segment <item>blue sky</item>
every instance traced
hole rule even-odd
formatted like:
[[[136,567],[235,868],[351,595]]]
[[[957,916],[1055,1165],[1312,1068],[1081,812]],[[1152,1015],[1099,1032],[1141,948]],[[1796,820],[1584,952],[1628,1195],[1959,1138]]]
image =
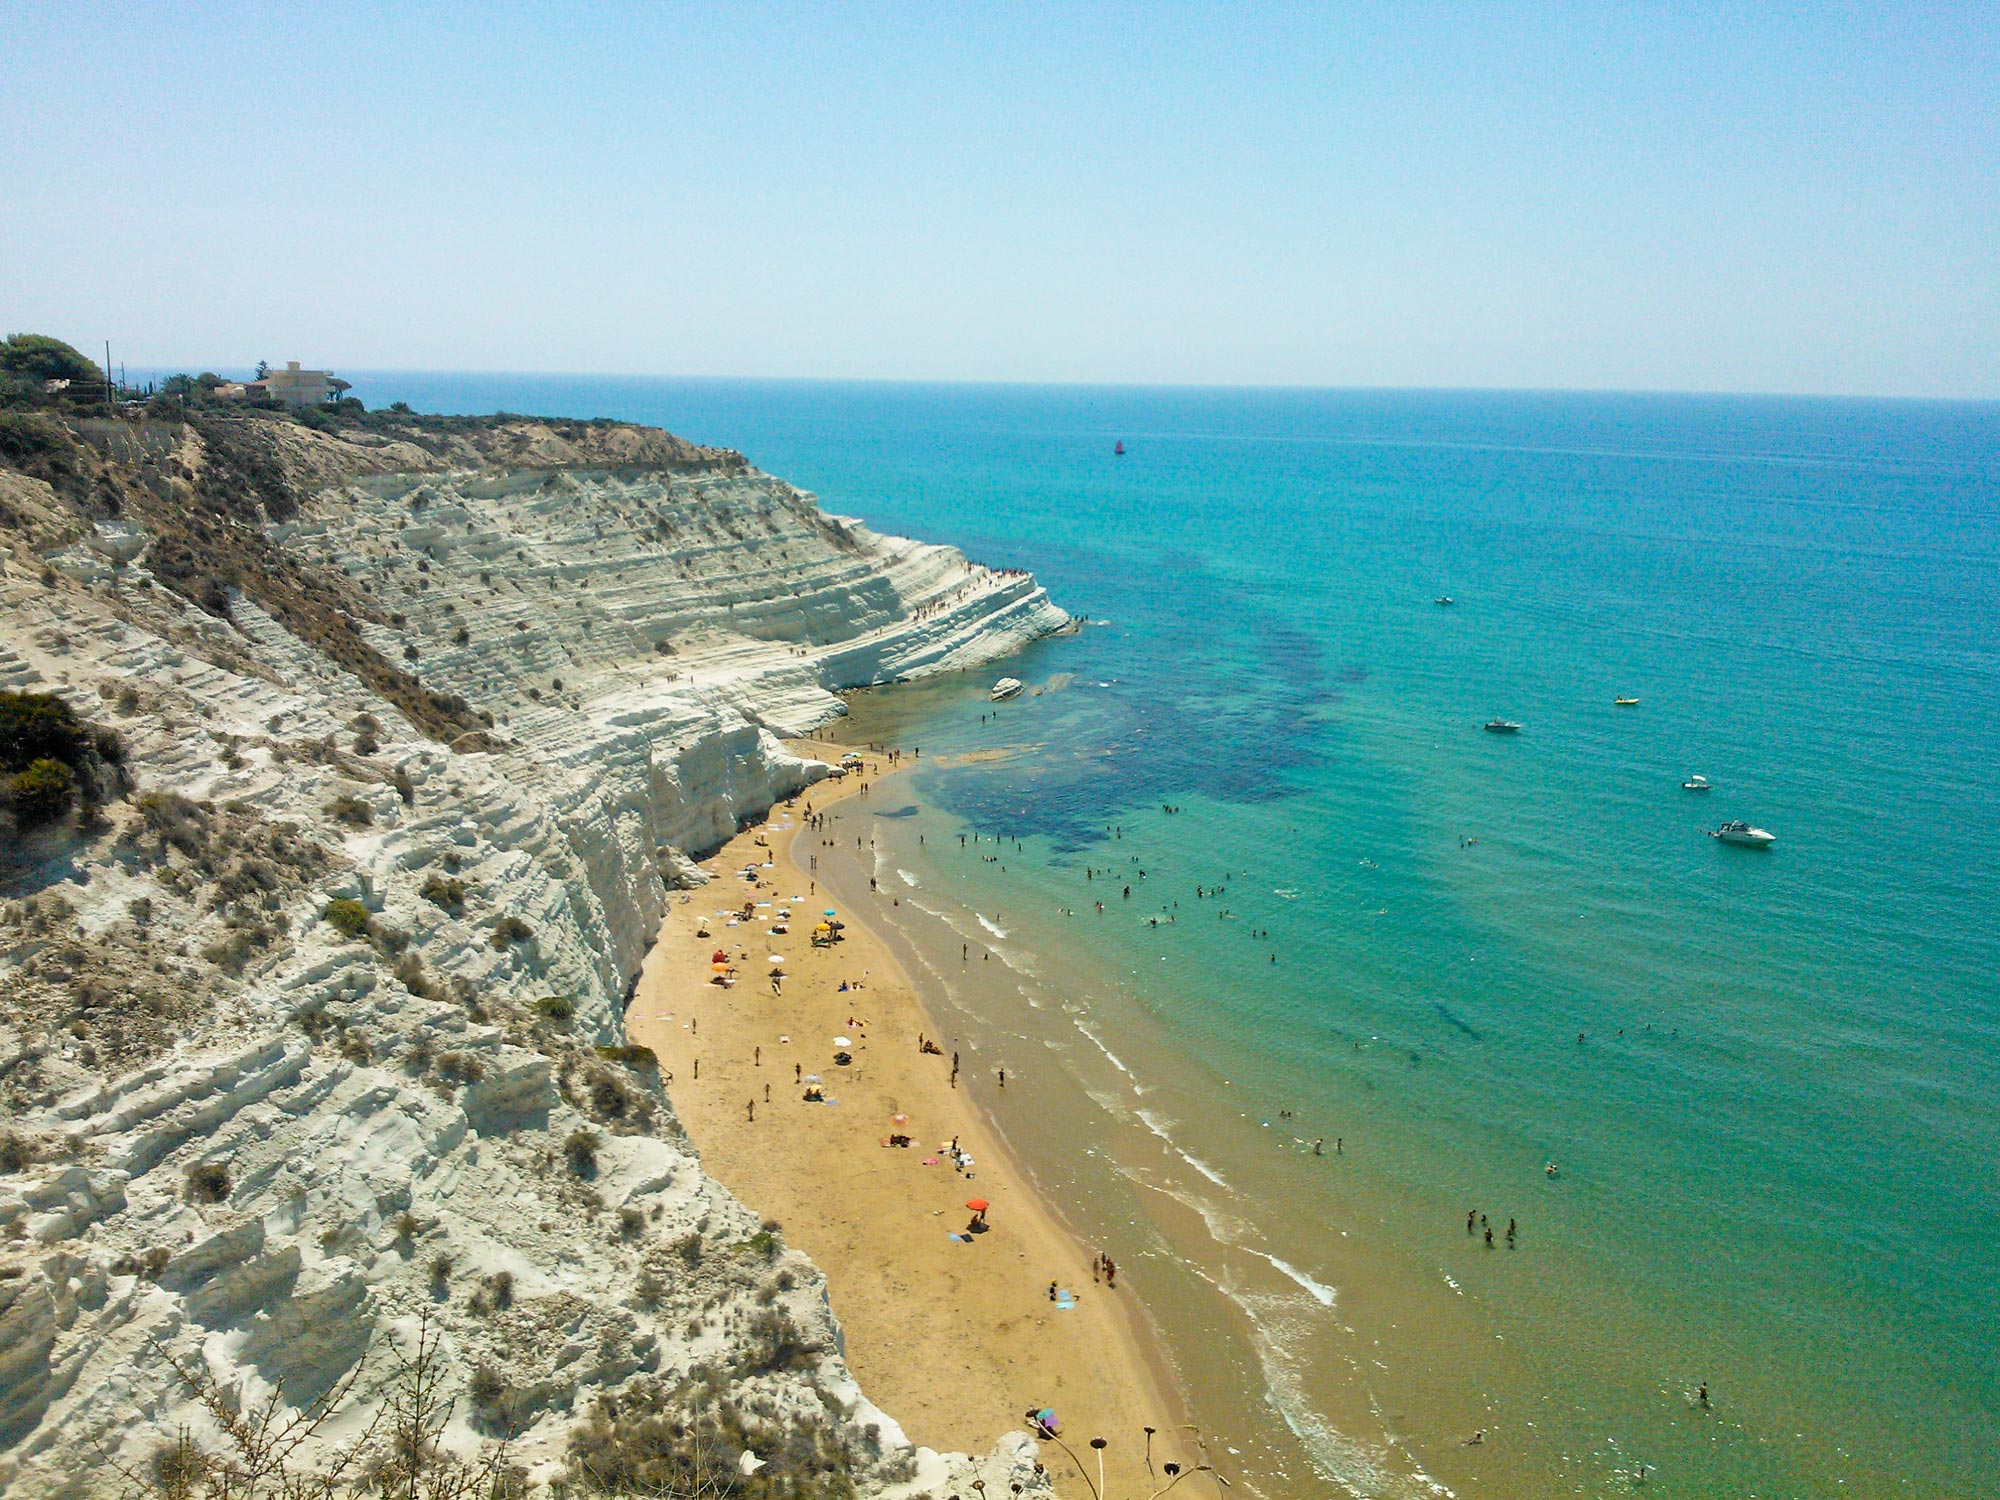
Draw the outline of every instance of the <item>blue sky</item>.
[[[940,379],[1749,390],[1992,397],[2000,394],[2000,6],[1667,5],[605,6],[391,8],[348,3],[251,7],[7,5],[0,19],[0,331],[49,331],[142,365],[241,365],[262,357],[352,368],[480,369]]]

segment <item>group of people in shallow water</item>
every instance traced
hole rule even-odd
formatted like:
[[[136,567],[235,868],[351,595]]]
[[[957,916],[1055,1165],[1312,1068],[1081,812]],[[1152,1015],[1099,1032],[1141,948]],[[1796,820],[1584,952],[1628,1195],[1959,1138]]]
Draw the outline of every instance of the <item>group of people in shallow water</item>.
[[[1495,1242],[1494,1231],[1486,1215],[1475,1210],[1469,1210],[1466,1222],[1466,1233],[1470,1237],[1483,1229],[1485,1247],[1493,1249]],[[1506,1244],[1510,1250],[1515,1248],[1518,1230],[1517,1221],[1510,1216],[1505,1231]]]

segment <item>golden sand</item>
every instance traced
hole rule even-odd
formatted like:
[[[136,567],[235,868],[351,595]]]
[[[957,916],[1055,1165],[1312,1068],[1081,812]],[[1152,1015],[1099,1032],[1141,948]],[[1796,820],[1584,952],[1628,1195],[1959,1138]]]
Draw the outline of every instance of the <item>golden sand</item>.
[[[859,776],[814,786],[787,812],[794,826],[748,829],[704,864],[718,879],[670,907],[626,1018],[630,1039],[652,1048],[671,1077],[670,1098],[709,1171],[755,1211],[782,1222],[785,1237],[824,1271],[851,1369],[870,1398],[901,1423],[913,1442],[941,1450],[984,1452],[1031,1408],[1054,1407],[1067,1441],[1097,1477],[1092,1435],[1113,1439],[1103,1456],[1112,1495],[1151,1493],[1138,1434],[1153,1425],[1153,1461],[1196,1462],[1177,1431],[1182,1411],[1127,1284],[1113,1290],[1093,1281],[1091,1248],[1078,1244],[1031,1188],[967,1093],[951,1086],[951,1042],[939,1037],[908,977],[879,939],[843,909],[843,942],[815,950],[809,936],[825,905],[791,846],[806,812],[859,793]],[[1062,1449],[1045,1443],[1042,1457],[1065,1494],[1088,1493]],[[712,982],[711,953],[721,947],[738,965],[738,982],[726,989]],[[972,1198],[988,1200],[987,1231],[962,1242]],[[735,927],[715,913],[750,900],[775,903]],[[830,1104],[803,1103],[801,1076],[818,1073]],[[787,935],[769,936],[772,915],[797,894]],[[955,1138],[974,1163],[963,1175],[939,1146]],[[851,1066],[835,1066],[834,1038],[851,1038]],[[784,957],[781,994],[768,981],[772,953]],[[1067,1310],[1048,1298],[1051,1280],[1076,1297]],[[834,760],[844,747],[807,745],[800,750]],[[941,1042],[943,1057],[919,1052],[919,1035]],[[754,887],[736,872],[767,861]],[[912,1147],[886,1145],[891,1134],[909,1134]]]

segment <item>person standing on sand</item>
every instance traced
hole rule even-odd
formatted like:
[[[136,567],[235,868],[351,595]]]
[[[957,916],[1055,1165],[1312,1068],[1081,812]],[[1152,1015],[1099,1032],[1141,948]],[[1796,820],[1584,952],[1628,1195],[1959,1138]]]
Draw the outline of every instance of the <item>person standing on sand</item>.
[[[754,1123],[754,1115],[755,1101],[746,1101],[746,1123]]]
[[[1006,1075],[1004,1067],[997,1069],[998,1085],[1002,1091],[1005,1087],[1005,1081]]]
[[[1312,1153],[1316,1156],[1322,1156],[1323,1138],[1317,1138],[1313,1144]]]
[[[1103,1261],[1105,1277],[1105,1284],[1108,1289],[1115,1289],[1116,1266],[1112,1258],[1106,1255]]]

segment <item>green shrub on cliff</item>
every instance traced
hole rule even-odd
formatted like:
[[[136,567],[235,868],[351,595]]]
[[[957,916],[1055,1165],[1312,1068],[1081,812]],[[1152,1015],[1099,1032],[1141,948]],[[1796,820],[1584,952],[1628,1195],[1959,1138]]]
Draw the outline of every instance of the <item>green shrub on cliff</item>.
[[[66,702],[55,694],[0,691],[0,770],[21,771],[34,761],[52,759],[73,768],[89,742],[88,729]]]
[[[8,336],[0,345],[0,370],[38,380],[59,379],[94,381],[102,378],[96,365],[71,345],[50,336],[20,333]]]
[[[358,900],[339,898],[330,902],[324,913],[324,919],[344,935],[350,938],[358,938],[367,934],[372,926],[372,918],[366,906]]]
[[[60,761],[41,759],[33,762],[13,780],[9,789],[9,800],[18,823],[23,828],[37,827],[66,816],[76,803],[77,781],[74,773]]]

